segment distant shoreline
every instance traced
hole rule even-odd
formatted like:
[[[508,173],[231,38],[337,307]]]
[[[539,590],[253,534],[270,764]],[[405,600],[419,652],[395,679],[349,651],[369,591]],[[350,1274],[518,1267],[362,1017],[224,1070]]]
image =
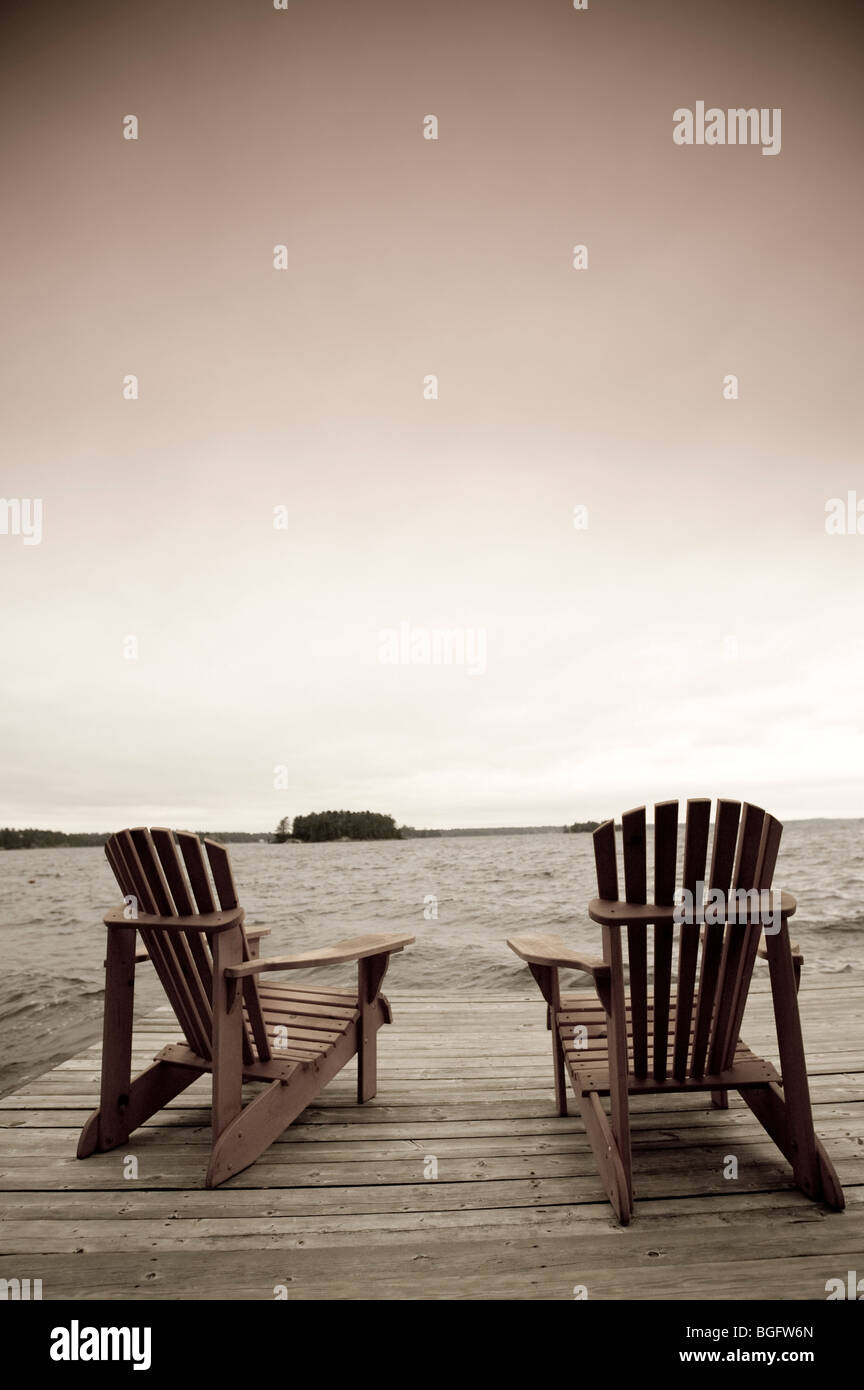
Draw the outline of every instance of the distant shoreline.
[[[100,833],[48,831],[28,828],[27,830],[0,829],[0,850],[77,847],[100,847],[106,843],[111,832]],[[399,838],[406,840],[412,839],[501,835],[559,833],[574,833],[569,826],[555,825],[542,826],[458,828],[419,830],[412,827],[401,827]],[[251,832],[234,832],[198,830],[197,835],[224,843],[305,843],[291,836],[280,842],[271,831]],[[326,841],[312,841],[309,843],[374,842],[376,838],[356,836]]]
[[[22,849],[100,847],[106,843],[111,832],[100,833],[51,831],[32,828],[23,829],[0,828],[0,851]],[[555,825],[428,829],[417,829],[405,826],[400,828],[400,839],[463,838],[509,835],[568,834],[590,834],[594,822],[576,822],[575,826]],[[209,838],[222,843],[254,843],[279,844],[272,831],[249,832],[200,830],[196,832],[201,838]],[[845,822],[864,820],[863,816],[799,817],[787,819],[784,824]],[[376,843],[374,838],[345,838],[346,843]],[[303,842],[290,838],[282,843],[298,844]],[[310,843],[341,843],[340,839]],[[653,822],[648,822],[648,829],[653,829]]]

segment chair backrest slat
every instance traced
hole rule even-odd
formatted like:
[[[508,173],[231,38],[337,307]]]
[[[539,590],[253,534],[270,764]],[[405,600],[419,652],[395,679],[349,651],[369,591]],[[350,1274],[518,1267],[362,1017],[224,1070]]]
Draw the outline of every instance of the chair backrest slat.
[[[113,853],[106,851],[124,894],[133,896],[140,909],[145,913],[159,915],[160,907],[143,865],[131,831],[123,830],[109,840]],[[177,978],[178,970],[173,954],[166,949],[165,934],[139,927],[140,935],[189,1044],[197,1050],[200,1040],[194,1015],[188,1008],[184,991],[178,987]]]
[[[699,930],[711,819],[711,801],[702,797],[688,801],[681,880],[696,911],[695,918],[680,925],[675,1010],[670,1009],[674,929],[667,912],[676,899],[678,803],[658,802],[654,809],[654,901],[653,998],[648,1002],[647,943],[648,923],[628,923],[627,936],[630,983],[630,1023],[633,1074],[643,1079],[648,1073],[648,1045],[653,1033],[652,1075],[659,1082],[668,1075],[670,1045],[674,1079],[712,1077],[733,1064],[761,932],[759,891],[771,888],[783,826],[757,806],[722,799],[717,802],[710,865],[707,874],[708,906],[715,904],[720,919]],[[646,820],[644,807],[623,813],[624,901],[632,905],[646,904]],[[609,820],[596,830],[593,838],[599,898],[606,901],[619,901],[614,822]],[[729,921],[737,893],[739,914],[745,900],[753,920]],[[620,942],[620,926],[604,928],[604,941]]]
[[[186,831],[177,833],[177,840],[187,872],[198,913],[210,913],[219,909],[207,876],[206,865],[200,842],[197,835]]]
[[[671,972],[673,949],[673,926],[669,923],[656,923],[654,927],[654,998],[653,1021],[654,1034],[653,1061],[653,1074],[656,1080],[663,1081],[667,1075],[670,1022]]]
[[[644,904],[647,899],[646,811],[644,806],[624,813],[622,817],[622,840],[624,864],[625,901],[636,904]]]
[[[648,984],[647,957],[647,932],[644,925],[634,925],[627,928],[630,996],[631,1000],[633,1069],[635,1075],[640,1078],[646,1077],[648,1072]]]
[[[174,989],[182,1005],[182,1010],[190,1031],[189,1039],[198,1055],[209,1058],[211,1054],[212,1022],[212,1005],[189,945],[186,934],[150,931],[149,936],[159,936],[163,960],[170,972]],[[142,826],[129,831],[141,866],[160,914],[167,917],[177,916],[164,871],[149,830]]]
[[[130,898],[146,912],[155,912],[155,906],[134,851],[134,844],[126,838],[129,832],[122,832],[109,838],[105,846],[105,853],[117,881],[125,898]],[[153,939],[153,934],[139,928],[139,934],[157,973],[176,1012],[175,1000],[160,941]]]
[[[756,872],[759,856],[763,826],[767,813],[761,808],[745,803],[742,816],[732,880],[733,888],[751,889],[755,884]]]
[[[708,1069],[712,1074],[722,1069],[729,1050],[729,1039],[734,1006],[740,983],[739,976],[745,951],[747,927],[727,924],[724,929],[722,954],[716,989],[712,1033],[708,1051]],[[745,803],[743,808],[731,886],[736,889],[748,889],[753,888],[765,814],[762,808]]]
[[[157,913],[164,916],[176,916],[176,911],[164,873],[148,829],[139,826],[128,832],[136,851],[137,859],[147,883]]]
[[[178,969],[173,954],[166,949],[165,933],[139,926],[139,933],[190,1046],[197,1050],[199,1040],[196,1029],[196,1022],[188,1009],[185,994],[178,986],[177,979]],[[125,870],[125,875],[140,909],[147,914],[159,915],[159,906],[144,869],[131,831],[125,829],[113,837],[113,842]]]
[[[212,839],[206,838],[204,843],[218,900],[219,906],[222,910],[230,910],[238,906],[238,899],[229,857],[225,847]]]
[[[121,855],[115,837],[111,836],[105,844],[105,853],[114,874],[116,880],[125,898],[131,896],[135,896],[137,901],[133,884]]]
[[[636,1075],[643,1076],[647,1071],[648,1035],[648,1004],[646,935],[644,927],[628,927],[628,947],[630,982],[631,1027],[633,1068]],[[623,813],[621,822],[624,871],[624,891],[625,901],[643,905],[647,900],[647,856],[645,807],[640,807]]]
[[[185,878],[172,832],[166,828],[154,827],[151,831],[151,836],[163,870],[174,904],[177,915],[186,916],[195,913],[195,904]]]
[[[737,974],[736,987],[727,1027],[723,1057],[723,1066],[731,1065],[743,1020],[743,1016],[761,933],[759,923],[745,926],[731,927],[726,930],[735,930],[743,936],[743,948]],[[770,890],[782,833],[782,825],[772,816],[766,815],[763,822],[756,867],[752,886],[760,895],[763,890]],[[757,901],[753,907],[761,906]]]
[[[192,915],[195,911],[195,903],[184,872],[172,831],[162,827],[154,827],[150,834],[175,906],[176,914],[181,917]],[[205,933],[188,931],[185,935],[207,998],[211,1003],[210,1013],[212,1017],[212,955]]]
[[[704,1074],[715,1007],[715,994],[722,956],[724,929],[722,924],[711,923],[705,926],[694,1028],[690,1070],[691,1076],[698,1078]],[[741,802],[718,798],[717,803],[708,888],[727,893],[731,882],[738,832]]]
[[[754,881],[754,886],[760,890],[771,890],[783,829],[783,825],[772,816],[767,815],[765,819]]]
[[[679,941],[675,1033],[673,1056],[673,1075],[679,1080],[685,1077],[690,1043],[695,984],[699,947],[699,927],[695,924],[682,924]],[[687,803],[685,831],[684,859],[682,870],[682,887],[694,895],[697,883],[704,880],[710,822],[711,801],[707,799],[690,799]]]
[[[732,873],[734,864],[741,806],[741,802],[720,799],[717,803],[714,838],[708,886],[726,893],[732,881]]]
[[[146,913],[157,915],[159,910],[145,875],[130,831],[124,830],[113,837],[117,852],[125,868],[127,880],[132,894],[135,898],[139,909]]]
[[[678,801],[668,801],[655,804],[654,811],[654,900],[657,904],[666,906],[673,905],[676,881],[678,827]]]
[[[228,853],[225,847],[217,842],[207,838],[204,843],[220,907],[224,910],[229,910],[238,906],[237,893]],[[243,983],[243,998],[256,1048],[261,1061],[270,1060],[271,1053],[256,979],[250,976]],[[243,938],[243,956],[245,962],[251,958],[245,932]]]
[[[669,1045],[673,930],[671,924],[655,923],[654,928],[653,1044],[653,1072],[655,1079],[665,1080],[667,1074]],[[654,836],[655,840],[654,868],[655,878],[655,903],[669,907],[674,901],[675,876],[677,861],[677,829],[678,807],[676,802],[655,804]],[[641,929],[647,935],[648,927]]]
[[[598,889],[598,897],[605,900],[614,901],[618,899],[618,880],[614,821],[610,820],[600,825],[592,834]]]
[[[188,831],[175,834],[167,829],[139,827],[112,835],[105,846],[106,856],[124,896],[133,895],[143,913],[175,920],[181,928],[184,918],[239,906],[227,851],[214,841],[207,841],[207,859],[197,836]],[[139,925],[138,930],[189,1045],[199,1055],[209,1060],[212,1055],[213,952],[206,931],[170,929]],[[244,981],[243,996],[246,1012],[242,1033],[244,1062],[250,1064],[257,1059],[268,1060],[271,1055],[256,980]],[[251,958],[244,930],[239,925],[244,960]],[[207,873],[208,860],[213,877],[212,885]]]
[[[687,800],[684,855],[682,874],[682,887],[695,895],[697,882],[704,880],[710,824],[711,800],[704,798],[695,798]]]

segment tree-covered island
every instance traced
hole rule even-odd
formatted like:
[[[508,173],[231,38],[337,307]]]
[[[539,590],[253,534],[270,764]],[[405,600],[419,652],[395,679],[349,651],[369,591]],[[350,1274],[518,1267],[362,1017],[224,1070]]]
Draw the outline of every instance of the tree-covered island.
[[[340,810],[332,810],[298,816],[293,819],[293,828],[289,829],[290,821],[288,817],[283,817],[277,828],[275,839],[278,844],[290,840],[306,843],[345,840],[389,840],[402,838],[393,817],[369,811],[356,812]]]

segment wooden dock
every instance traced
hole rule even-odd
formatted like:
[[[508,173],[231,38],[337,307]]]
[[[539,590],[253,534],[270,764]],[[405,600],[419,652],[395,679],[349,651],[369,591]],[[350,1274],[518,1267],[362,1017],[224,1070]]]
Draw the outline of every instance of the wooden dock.
[[[592,1299],[825,1300],[825,1280],[864,1272],[864,978],[859,974],[806,977],[800,995],[817,1132],[826,1143],[846,1191],[847,1211],[835,1215],[795,1190],[788,1167],[743,1102],[734,1097],[727,1112],[713,1110],[705,1096],[659,1096],[632,1101],[636,1214],[630,1229],[619,1228],[602,1191],[578,1113],[562,1119],[554,1114],[549,1036],[540,995],[389,993],[395,1022],[379,1034],[379,1096],[362,1108],[356,1106],[354,1062],[255,1165],[215,1192],[202,1187],[209,1150],[209,1080],[199,1081],[116,1151],[76,1160],[77,1133],[98,1096],[98,1045],[0,1100],[1,1277],[42,1279],[43,1299],[127,1299],[572,1299],[578,1286]],[[770,994],[761,973],[754,985],[742,1036],[776,1062]],[[141,1068],[178,1032],[168,1009],[149,1016],[136,1027],[134,1064]]]

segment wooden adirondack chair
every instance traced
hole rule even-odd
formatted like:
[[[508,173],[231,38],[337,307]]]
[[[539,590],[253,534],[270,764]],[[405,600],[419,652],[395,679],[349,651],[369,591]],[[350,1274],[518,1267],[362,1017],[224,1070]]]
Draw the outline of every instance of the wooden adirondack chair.
[[[797,999],[802,956],[789,939],[787,920],[795,911],[796,901],[787,893],[780,894],[779,917],[760,945],[761,927],[752,897],[743,922],[729,921],[736,913],[723,911],[718,921],[673,923],[677,852],[678,802],[655,805],[653,903],[647,900],[645,807],[629,811],[622,818],[625,895],[620,901],[614,823],[607,820],[593,835],[599,897],[589,903],[589,916],[602,927],[603,959],[581,957],[556,936],[510,937],[507,945],[527,962],[545,998],[552,1035],[555,1088],[559,1115],[567,1115],[566,1067],[607,1194],[622,1224],[629,1224],[633,1209],[629,1095],[677,1091],[711,1091],[714,1105],[726,1109],[729,1089],[736,1089],[792,1165],[795,1183],[809,1196],[839,1210],[845,1203],[836,1172],[814,1132]],[[756,806],[718,800],[707,889],[721,890],[728,908],[731,889],[770,889],[782,831],[782,824]],[[740,1041],[739,1034],[756,955],[768,960],[782,1075]],[[696,883],[705,881],[711,800],[688,800],[681,886],[696,896]],[[563,967],[591,974],[598,998],[561,994],[558,971]],[[648,930],[653,927],[653,985],[648,982]],[[672,998],[673,939],[678,934],[676,987]],[[625,992],[625,930],[630,990]],[[610,1096],[609,1116],[599,1097]]]
[[[258,937],[270,931],[246,933],[226,848],[188,832],[140,828],[111,835],[105,854],[128,904],[105,915],[108,936],[100,1107],[85,1123],[78,1145],[78,1158],[123,1145],[132,1131],[205,1072],[212,1073],[212,1148],[205,1186],[214,1187],[253,1163],[354,1055],[358,1055],[358,1102],[365,1102],[376,1093],[376,1037],[379,1026],[392,1020],[389,1004],[378,990],[392,955],[416,939],[404,933],[360,935],[321,949],[274,959],[258,959]],[[135,961],[150,957],[185,1036],[185,1044],[165,1046],[148,1069],[132,1080],[131,1059]],[[266,973],[350,962],[358,962],[358,990],[297,988],[259,981]],[[243,1106],[243,1081],[267,1082],[267,1088]],[[136,931],[148,954],[136,956]],[[138,917],[127,916],[132,898]]]

